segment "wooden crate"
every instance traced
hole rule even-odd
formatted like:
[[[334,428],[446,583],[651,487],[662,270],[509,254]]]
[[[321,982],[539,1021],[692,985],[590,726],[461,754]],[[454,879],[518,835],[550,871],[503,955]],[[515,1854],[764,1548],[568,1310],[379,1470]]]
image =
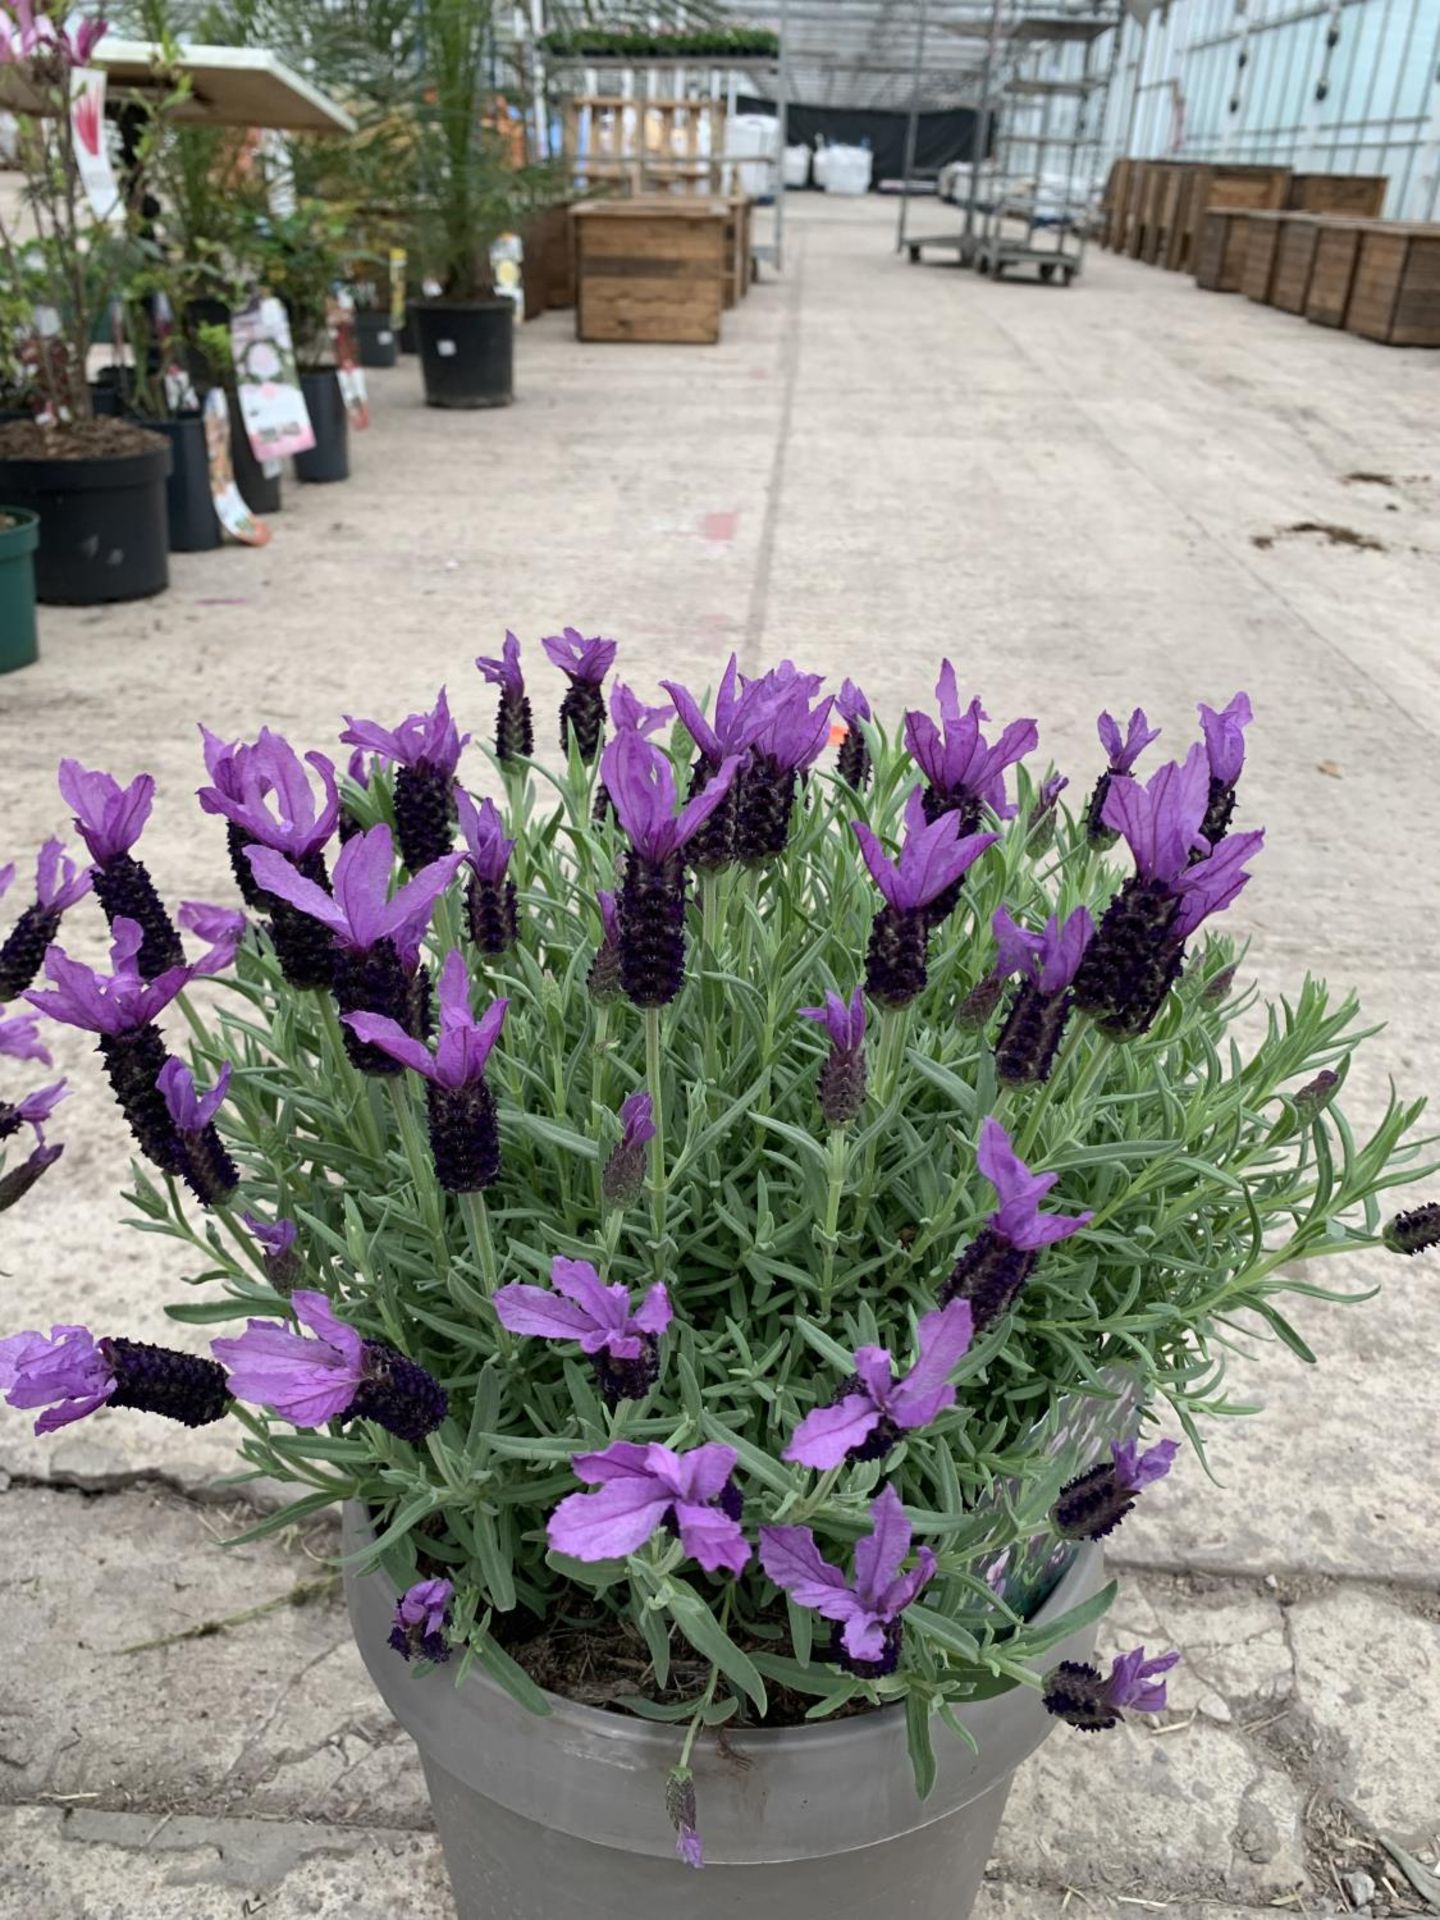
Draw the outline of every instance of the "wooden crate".
[[[1319,221],[1315,253],[1305,311],[1306,318],[1313,323],[1334,328],[1344,327],[1351,297],[1360,242],[1365,223],[1336,218]]]
[[[1187,163],[1179,171],[1173,211],[1167,226],[1161,257],[1162,264],[1169,270],[1182,270],[1189,265],[1188,255],[1191,227],[1191,206],[1198,183],[1199,167]]]
[[[751,282],[751,199],[746,193],[726,196],[728,211],[726,238],[726,275],[724,302],[726,308],[733,307],[748,294]]]
[[[577,338],[588,341],[714,344],[719,340],[730,258],[726,236],[732,213],[726,200],[687,196],[658,196],[586,203],[575,210],[578,251]]]
[[[1157,162],[1146,162],[1141,194],[1137,207],[1137,215],[1127,249],[1131,257],[1146,260],[1153,260],[1152,236],[1158,223],[1160,196],[1164,180],[1164,165]]]
[[[1308,300],[1318,240],[1324,217],[1320,215],[1288,213],[1281,222],[1275,255],[1270,301],[1277,309],[1294,314],[1304,314]]]
[[[1241,274],[1241,289],[1248,298],[1261,304],[1269,304],[1272,298],[1278,242],[1285,217],[1284,213],[1267,211],[1247,213],[1244,217],[1244,256]]]
[[[1316,213],[1331,213],[1360,218],[1379,218],[1383,212],[1388,185],[1388,176],[1339,175],[1318,173],[1296,173],[1291,176],[1285,205],[1292,209]]]
[[[1141,258],[1148,264],[1155,264],[1163,258],[1169,226],[1173,221],[1181,169],[1173,163],[1161,163],[1156,166],[1141,248]]]
[[[1208,211],[1223,209],[1259,210],[1285,207],[1290,172],[1284,167],[1207,165],[1197,165],[1185,209],[1186,227],[1181,242],[1178,266],[1194,271],[1196,266],[1201,226]]]
[[[1389,345],[1440,347],[1440,225],[1377,222],[1361,230],[1353,286],[1344,324],[1348,331]]]
[[[1242,286],[1247,238],[1247,209],[1212,209],[1205,214],[1199,226],[1194,265],[1195,278],[1199,287],[1225,292],[1238,292]]]
[[[1122,157],[1111,164],[1101,205],[1100,244],[1107,249],[1115,249],[1122,220],[1133,162]]]

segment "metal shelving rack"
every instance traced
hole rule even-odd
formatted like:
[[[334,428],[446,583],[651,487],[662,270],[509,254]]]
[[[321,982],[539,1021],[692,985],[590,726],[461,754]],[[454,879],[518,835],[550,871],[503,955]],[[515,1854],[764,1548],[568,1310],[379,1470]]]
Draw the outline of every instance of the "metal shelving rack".
[[[964,219],[959,232],[910,237],[906,217],[922,81],[919,47],[896,246],[917,263],[927,250],[954,252],[961,263],[1000,276],[1017,266],[1032,268],[1040,278],[1068,285],[1082,270],[1090,211],[1101,173],[1105,98],[1117,58],[1122,8],[1118,0],[1098,0],[1082,9],[1060,5],[1028,6],[1021,0],[993,0],[978,77],[978,119]],[[1046,188],[1047,161],[1063,176],[1063,188]]]

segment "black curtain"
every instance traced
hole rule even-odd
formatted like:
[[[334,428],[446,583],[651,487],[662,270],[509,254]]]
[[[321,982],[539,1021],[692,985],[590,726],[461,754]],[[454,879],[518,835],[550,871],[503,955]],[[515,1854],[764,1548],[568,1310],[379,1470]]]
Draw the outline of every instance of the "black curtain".
[[[806,105],[790,102],[787,111],[788,142],[816,147],[823,141],[830,144],[869,145],[874,154],[873,185],[886,178],[899,179],[903,174],[908,115],[899,111]],[[918,117],[914,165],[917,172],[933,174],[950,161],[970,159],[977,133],[978,113],[970,107],[920,113]],[[775,115],[775,102],[744,94],[736,100],[739,112]]]

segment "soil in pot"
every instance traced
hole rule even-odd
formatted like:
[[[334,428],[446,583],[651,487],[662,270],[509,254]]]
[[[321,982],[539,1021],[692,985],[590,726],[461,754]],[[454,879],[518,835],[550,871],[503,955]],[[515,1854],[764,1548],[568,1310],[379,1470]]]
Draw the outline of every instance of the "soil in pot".
[[[34,559],[39,534],[38,520],[33,512],[0,506],[0,674],[34,663],[38,656]]]
[[[244,424],[238,395],[231,390],[227,395],[230,422],[232,469],[237,487],[250,512],[262,518],[280,512],[282,503],[281,472],[278,462],[273,475],[268,475],[255,455]]]
[[[172,465],[166,489],[170,552],[210,551],[221,545],[221,533],[211,491],[208,455],[203,415],[189,414],[166,420],[145,423],[171,443]]]
[[[365,368],[388,368],[397,365],[400,348],[389,314],[381,311],[362,310],[356,313],[354,319],[360,365]]]
[[[474,409],[504,406],[513,401],[513,360],[514,304],[505,298],[469,303],[420,303],[414,308],[426,403],[439,408]]]
[[[166,483],[172,461],[167,439],[125,420],[103,417],[57,429],[16,421],[0,428],[0,500],[38,515],[39,543],[35,561],[36,595],[42,603],[88,605],[148,597],[169,585]]]
[[[315,448],[294,457],[295,476],[303,482],[328,484],[349,478],[348,416],[337,375],[332,368],[301,373],[300,384],[316,440]]]

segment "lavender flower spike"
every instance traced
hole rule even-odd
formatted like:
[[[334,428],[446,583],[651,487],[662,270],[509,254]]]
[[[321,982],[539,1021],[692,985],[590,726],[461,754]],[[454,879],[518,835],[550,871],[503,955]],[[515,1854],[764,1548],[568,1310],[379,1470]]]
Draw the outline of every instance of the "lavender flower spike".
[[[303,1272],[303,1263],[294,1249],[299,1230],[293,1220],[283,1217],[270,1224],[247,1210],[241,1216],[242,1221],[258,1244],[267,1279],[276,1291],[288,1297]]]
[[[468,971],[462,953],[452,949],[442,967],[439,992],[439,1037],[434,1054],[407,1029],[385,1014],[359,1012],[344,1015],[344,1023],[367,1048],[421,1074],[426,1081],[429,1133],[437,1179],[448,1192],[473,1192],[492,1184],[499,1172],[500,1148],[495,1100],[484,1076],[488,1060],[503,1025],[509,1001],[503,998],[492,1001],[479,1023],[471,1015]]]
[[[1142,1646],[1116,1658],[1107,1679],[1090,1663],[1061,1662],[1044,1677],[1043,1704],[1048,1712],[1083,1731],[1101,1731],[1118,1725],[1124,1711],[1156,1713],[1166,1710],[1166,1681],[1158,1678],[1179,1663],[1180,1654],[1173,1651],[1146,1661]]]
[[[1070,989],[1095,930],[1092,918],[1084,907],[1076,908],[1063,923],[1052,914],[1036,947],[1026,958],[1021,979],[995,1047],[998,1078],[1010,1085],[1039,1084],[1049,1079],[1074,999]]]
[[[920,1319],[917,1332],[918,1358],[909,1373],[896,1380],[891,1354],[883,1348],[866,1346],[855,1351],[855,1374],[842,1388],[834,1404],[814,1410],[799,1425],[781,1458],[823,1471],[849,1461],[881,1460],[898,1444],[904,1432],[927,1426],[955,1401],[957,1391],[947,1378],[971,1346],[973,1313],[967,1301],[957,1299]]]
[[[798,1017],[825,1023],[831,1046],[820,1073],[817,1088],[821,1111],[830,1127],[844,1127],[856,1118],[863,1107],[867,1088],[867,1065],[863,1042],[867,1025],[862,990],[856,986],[847,1002],[830,989],[826,991],[824,1007],[800,1008]]]
[[[620,1107],[621,1137],[606,1161],[601,1178],[602,1197],[609,1206],[629,1206],[639,1195],[644,1182],[647,1146],[656,1137],[651,1094],[642,1090],[627,1097]]]
[[[1440,1203],[1431,1201],[1415,1208],[1399,1212],[1386,1223],[1381,1236],[1387,1250],[1410,1257],[1440,1245]]]
[[[1094,1218],[1090,1211],[1074,1216],[1040,1214],[1039,1203],[1058,1181],[1058,1173],[1033,1174],[1018,1157],[1003,1126],[989,1115],[982,1123],[976,1161],[980,1171],[993,1185],[999,1205],[970,1246],[963,1252],[940,1292],[942,1304],[961,1298],[971,1302],[976,1332],[983,1332],[1009,1309],[1036,1264],[1040,1250],[1081,1230]]]
[[[43,1145],[43,1128],[60,1102],[68,1096],[67,1082],[63,1079],[25,1095],[16,1103],[0,1097],[0,1140],[11,1137],[25,1125],[29,1125]]]
[[[739,1576],[752,1554],[739,1526],[743,1501],[732,1476],[739,1457],[731,1447],[708,1443],[681,1454],[661,1445],[618,1441],[601,1451],[573,1456],[572,1467],[578,1479],[596,1491],[568,1495],[551,1514],[547,1532],[551,1549],[588,1563],[623,1557],[638,1550],[661,1525],[677,1533],[684,1549],[707,1572],[727,1571]]]
[[[862,689],[848,678],[843,681],[835,703],[836,709],[845,726],[845,732],[839,746],[836,765],[836,773],[857,793],[868,785],[872,769],[870,754],[860,723],[872,719],[870,703]]]
[[[6,1211],[23,1199],[44,1173],[62,1157],[64,1149],[61,1144],[45,1144],[36,1131],[36,1144],[25,1160],[0,1174],[0,1212]]]
[[[587,972],[586,985],[591,999],[601,1006],[619,998],[623,992],[620,970],[620,924],[617,898],[613,891],[601,889],[596,894],[601,917],[602,936]]]
[[[1037,858],[1049,850],[1055,839],[1057,809],[1060,795],[1070,784],[1068,777],[1052,772],[1041,783],[1026,823],[1027,839],[1027,851],[1032,858]]]
[[[737,656],[732,652],[718,687],[711,716],[707,718],[698,700],[679,682],[661,682],[674,701],[681,722],[696,746],[697,757],[691,769],[688,797],[694,799],[716,775],[726,758],[746,756],[767,716],[775,696],[770,682],[760,680],[741,683]],[[715,872],[727,867],[733,860],[738,787],[732,782],[721,805],[692,838],[689,857],[696,870]]]
[[[75,825],[94,859],[93,888],[113,930],[117,917],[131,918],[141,926],[144,936],[139,956],[139,970],[145,978],[154,978],[185,961],[180,941],[146,868],[131,852],[150,816],[155,787],[153,776],[142,773],[123,790],[110,774],[84,769],[77,760],[66,758],[60,762],[59,785],[63,799],[74,809]]]
[[[739,765],[735,756],[724,761],[708,784],[676,813],[676,788],[669,758],[637,732],[623,729],[605,749],[601,773],[630,844],[619,902],[620,983],[634,1004],[643,1008],[663,1006],[676,997],[684,980],[686,879],[681,850],[723,802]]]
[[[600,687],[618,652],[616,641],[598,636],[587,638],[568,625],[561,635],[543,639],[541,645],[553,664],[566,674],[570,684],[560,707],[560,744],[562,753],[568,754],[572,736],[581,759],[588,764],[598,756],[604,735],[605,707]]]
[[[387,1644],[407,1661],[416,1655],[436,1663],[443,1663],[450,1657],[445,1632],[454,1591],[453,1584],[448,1578],[432,1578],[412,1584],[398,1600]]]
[[[676,1850],[679,1857],[694,1870],[704,1867],[703,1848],[698,1826],[697,1802],[693,1776],[689,1768],[677,1768],[667,1777],[666,1794],[666,1810],[677,1835]]]
[[[45,1408],[35,1423],[36,1434],[49,1433],[85,1417],[104,1405],[160,1413],[192,1428],[211,1423],[227,1414],[232,1400],[221,1368],[213,1360],[124,1338],[96,1338],[82,1325],[58,1325],[46,1336],[31,1330],[0,1340],[0,1388],[10,1405],[20,1409]]]
[[[242,1336],[212,1341],[212,1352],[229,1370],[229,1388],[234,1397],[267,1408],[298,1427],[313,1428],[332,1420],[370,1419],[401,1439],[417,1444],[444,1422],[448,1396],[427,1371],[385,1344],[364,1338],[335,1315],[324,1293],[297,1289],[290,1302],[297,1319],[317,1337],[311,1340],[272,1320],[250,1319]]]
[[[520,664],[520,645],[515,633],[507,631],[500,658],[477,657],[474,664],[486,680],[500,688],[495,737],[495,755],[503,767],[532,757],[534,749],[533,718]]]
[[[39,1016],[31,1011],[7,1016],[0,1009],[0,1055],[28,1062],[35,1062],[48,1067],[52,1064],[52,1056],[39,1038]]]
[[[449,711],[446,691],[442,686],[434,710],[410,715],[393,730],[346,715],[346,729],[340,736],[342,743],[369,748],[394,763],[397,769],[393,795],[397,834],[403,862],[413,875],[450,853],[454,812],[453,788],[460,756],[471,735],[461,735]]]
[[[651,706],[641,701],[628,685],[618,681],[612,684],[610,699],[610,717],[617,730],[628,728],[648,737],[674,718],[675,710],[673,704]],[[591,817],[597,825],[604,825],[610,817],[612,805],[608,791],[601,779],[596,785]]]
[[[939,728],[927,714],[912,710],[905,715],[905,743],[928,781],[924,799],[926,819],[933,822],[946,812],[959,812],[961,834],[975,831],[987,807],[1000,818],[1009,818],[1015,809],[1007,803],[1005,771],[1037,746],[1039,732],[1033,718],[1011,722],[993,747],[986,741],[980,726],[987,718],[977,698],[962,712],[953,665],[945,660],[935,689],[942,720]]]
[[[436,899],[450,883],[465,857],[457,851],[433,862],[390,895],[395,851],[389,828],[382,823],[346,842],[336,861],[332,894],[300,875],[292,865],[271,849],[251,848],[246,855],[261,885],[328,929],[337,944],[334,990],[342,1012],[382,1013],[413,1034],[419,1021],[414,989],[421,943]],[[388,1054],[364,1044],[358,1036],[346,1043],[351,1060],[361,1071],[384,1074],[400,1070]]]
[[[1131,1510],[1139,1493],[1168,1474],[1179,1451],[1177,1442],[1162,1439],[1141,1453],[1137,1440],[1112,1443],[1110,1461],[1102,1462],[1066,1483],[1052,1509],[1052,1520],[1057,1532],[1069,1540],[1100,1539],[1111,1533]]]
[[[867,866],[885,900],[872,925],[867,958],[867,989],[882,1006],[899,1009],[923,991],[927,979],[926,948],[932,907],[998,837],[990,832],[960,836],[961,814],[950,811],[927,823],[920,787],[911,796],[905,814],[905,838],[898,861],[890,861],[872,830],[862,822],[851,823]]]
[[[754,737],[752,749],[739,770],[735,825],[735,856],[743,863],[756,866],[780,855],[788,843],[797,776],[816,762],[828,739],[834,699],[826,697],[812,709],[804,676],[783,684],[772,674],[759,684],[772,688],[772,701]],[[786,692],[775,694],[776,685],[786,685]]]
[[[1002,903],[992,917],[992,928],[997,944],[996,958],[991,967],[970,992],[957,1010],[957,1022],[966,1028],[981,1029],[987,1026],[1008,981],[1017,973],[1028,972],[1032,958],[1042,947],[1042,937],[1019,926]]]
[[[1107,766],[1100,776],[1091,795],[1086,814],[1086,832],[1089,843],[1100,850],[1112,846],[1117,836],[1115,830],[1104,821],[1104,809],[1114,777],[1131,775],[1135,764],[1145,748],[1160,736],[1160,729],[1150,727],[1144,710],[1138,707],[1132,713],[1123,737],[1118,723],[1108,711],[1102,711],[1097,722],[1097,733],[1107,755]]]
[[[492,800],[486,799],[478,805],[463,788],[457,788],[455,796],[462,836],[468,849],[465,863],[471,871],[467,892],[467,916],[471,939],[482,954],[497,955],[510,950],[517,938],[517,889],[507,870],[516,842],[505,835],[503,818]]]
[[[92,889],[92,869],[77,870],[75,863],[65,855],[62,842],[52,838],[43,844],[37,857],[35,895],[0,948],[0,1004],[30,987],[41,966],[45,950],[56,939],[64,912]],[[13,864],[3,871],[13,880]]]
[[[624,1284],[603,1284],[593,1264],[557,1256],[551,1264],[552,1290],[517,1282],[498,1289],[492,1299],[497,1318],[510,1332],[552,1340],[578,1341],[583,1353],[592,1360],[601,1394],[612,1409],[625,1400],[641,1400],[655,1384],[659,1371],[659,1340],[673,1316],[665,1284],[657,1282],[648,1289],[638,1307],[632,1309],[630,1294]]]
[[[829,1657],[845,1671],[859,1678],[876,1679],[897,1671],[903,1642],[903,1613],[933,1577],[938,1564],[932,1549],[922,1546],[909,1573],[900,1572],[913,1537],[897,1491],[887,1483],[870,1507],[872,1531],[855,1546],[853,1583],[822,1556],[812,1530],[796,1526],[763,1526],[760,1531],[760,1559],[767,1576],[798,1603],[835,1623]]]
[[[1207,808],[1201,829],[1204,839],[1213,846],[1226,836],[1233,816],[1238,783],[1245,759],[1244,729],[1253,721],[1253,709],[1247,693],[1238,692],[1226,708],[1218,712],[1203,703],[1198,706],[1210,775],[1210,785]]]
[[[223,1065],[213,1087],[202,1096],[190,1069],[177,1057],[170,1058],[158,1076],[156,1083],[179,1135],[184,1152],[182,1175],[203,1206],[223,1204],[239,1183],[239,1173],[212,1122],[227,1094],[232,1070],[229,1061]]]

